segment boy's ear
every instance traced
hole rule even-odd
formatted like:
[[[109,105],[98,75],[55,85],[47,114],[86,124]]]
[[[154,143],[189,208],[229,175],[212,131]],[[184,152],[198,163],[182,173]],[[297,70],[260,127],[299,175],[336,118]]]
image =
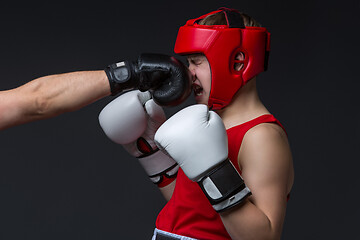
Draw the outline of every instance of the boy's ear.
[[[245,59],[244,53],[240,52],[238,52],[235,56],[235,60],[236,60],[234,64],[234,70],[239,71],[243,68],[244,64],[243,62],[238,62],[240,61],[244,61]]]

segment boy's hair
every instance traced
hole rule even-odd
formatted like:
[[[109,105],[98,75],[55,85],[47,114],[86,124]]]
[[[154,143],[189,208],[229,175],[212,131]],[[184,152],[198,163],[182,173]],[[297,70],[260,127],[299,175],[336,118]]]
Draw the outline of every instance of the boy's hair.
[[[200,21],[199,22],[200,25],[226,25],[227,23],[227,21],[224,13],[223,12],[219,12],[214,14],[213,14],[206,17]],[[258,22],[253,18],[244,13],[240,13],[241,17],[242,16],[244,24],[247,27],[261,27],[261,24]]]

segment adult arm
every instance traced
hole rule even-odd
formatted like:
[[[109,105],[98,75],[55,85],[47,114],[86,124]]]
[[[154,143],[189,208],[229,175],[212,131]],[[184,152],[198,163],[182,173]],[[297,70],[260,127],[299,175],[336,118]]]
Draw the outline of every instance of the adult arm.
[[[42,77],[31,81],[17,88],[0,92],[0,130],[33,121],[57,116],[63,113],[77,110],[106,96],[110,95],[110,90],[109,81],[104,71],[86,71],[67,73]]]
[[[159,54],[141,54],[136,61],[124,61],[109,65],[104,71],[93,71],[77,72],[48,76],[36,79],[22,86],[15,89],[0,92],[0,130],[13,126],[37,120],[53,117],[63,113],[79,109],[101,98],[111,94],[115,95],[128,90],[137,89],[144,91],[151,89],[154,101],[164,106],[176,105],[185,100],[191,92],[191,75],[186,66],[176,59],[170,56]]]

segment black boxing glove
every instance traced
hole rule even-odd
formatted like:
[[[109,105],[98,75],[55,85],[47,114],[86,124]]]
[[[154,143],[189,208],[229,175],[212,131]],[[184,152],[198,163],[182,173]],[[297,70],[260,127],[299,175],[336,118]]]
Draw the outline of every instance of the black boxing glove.
[[[156,103],[163,106],[172,106],[177,105],[184,101],[191,93],[192,80],[190,71],[188,69],[182,62],[175,58],[167,55],[159,54],[141,54],[137,60],[138,61],[125,61],[109,65],[105,70],[110,83],[112,95],[115,95],[124,91],[134,89],[138,89],[141,91],[145,91],[150,90]]]

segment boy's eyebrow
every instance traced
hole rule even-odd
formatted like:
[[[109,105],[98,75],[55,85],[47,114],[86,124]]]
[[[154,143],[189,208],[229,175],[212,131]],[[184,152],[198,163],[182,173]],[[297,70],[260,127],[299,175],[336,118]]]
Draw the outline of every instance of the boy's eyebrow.
[[[186,57],[189,59],[194,59],[204,57],[204,55],[200,54],[193,54]]]

